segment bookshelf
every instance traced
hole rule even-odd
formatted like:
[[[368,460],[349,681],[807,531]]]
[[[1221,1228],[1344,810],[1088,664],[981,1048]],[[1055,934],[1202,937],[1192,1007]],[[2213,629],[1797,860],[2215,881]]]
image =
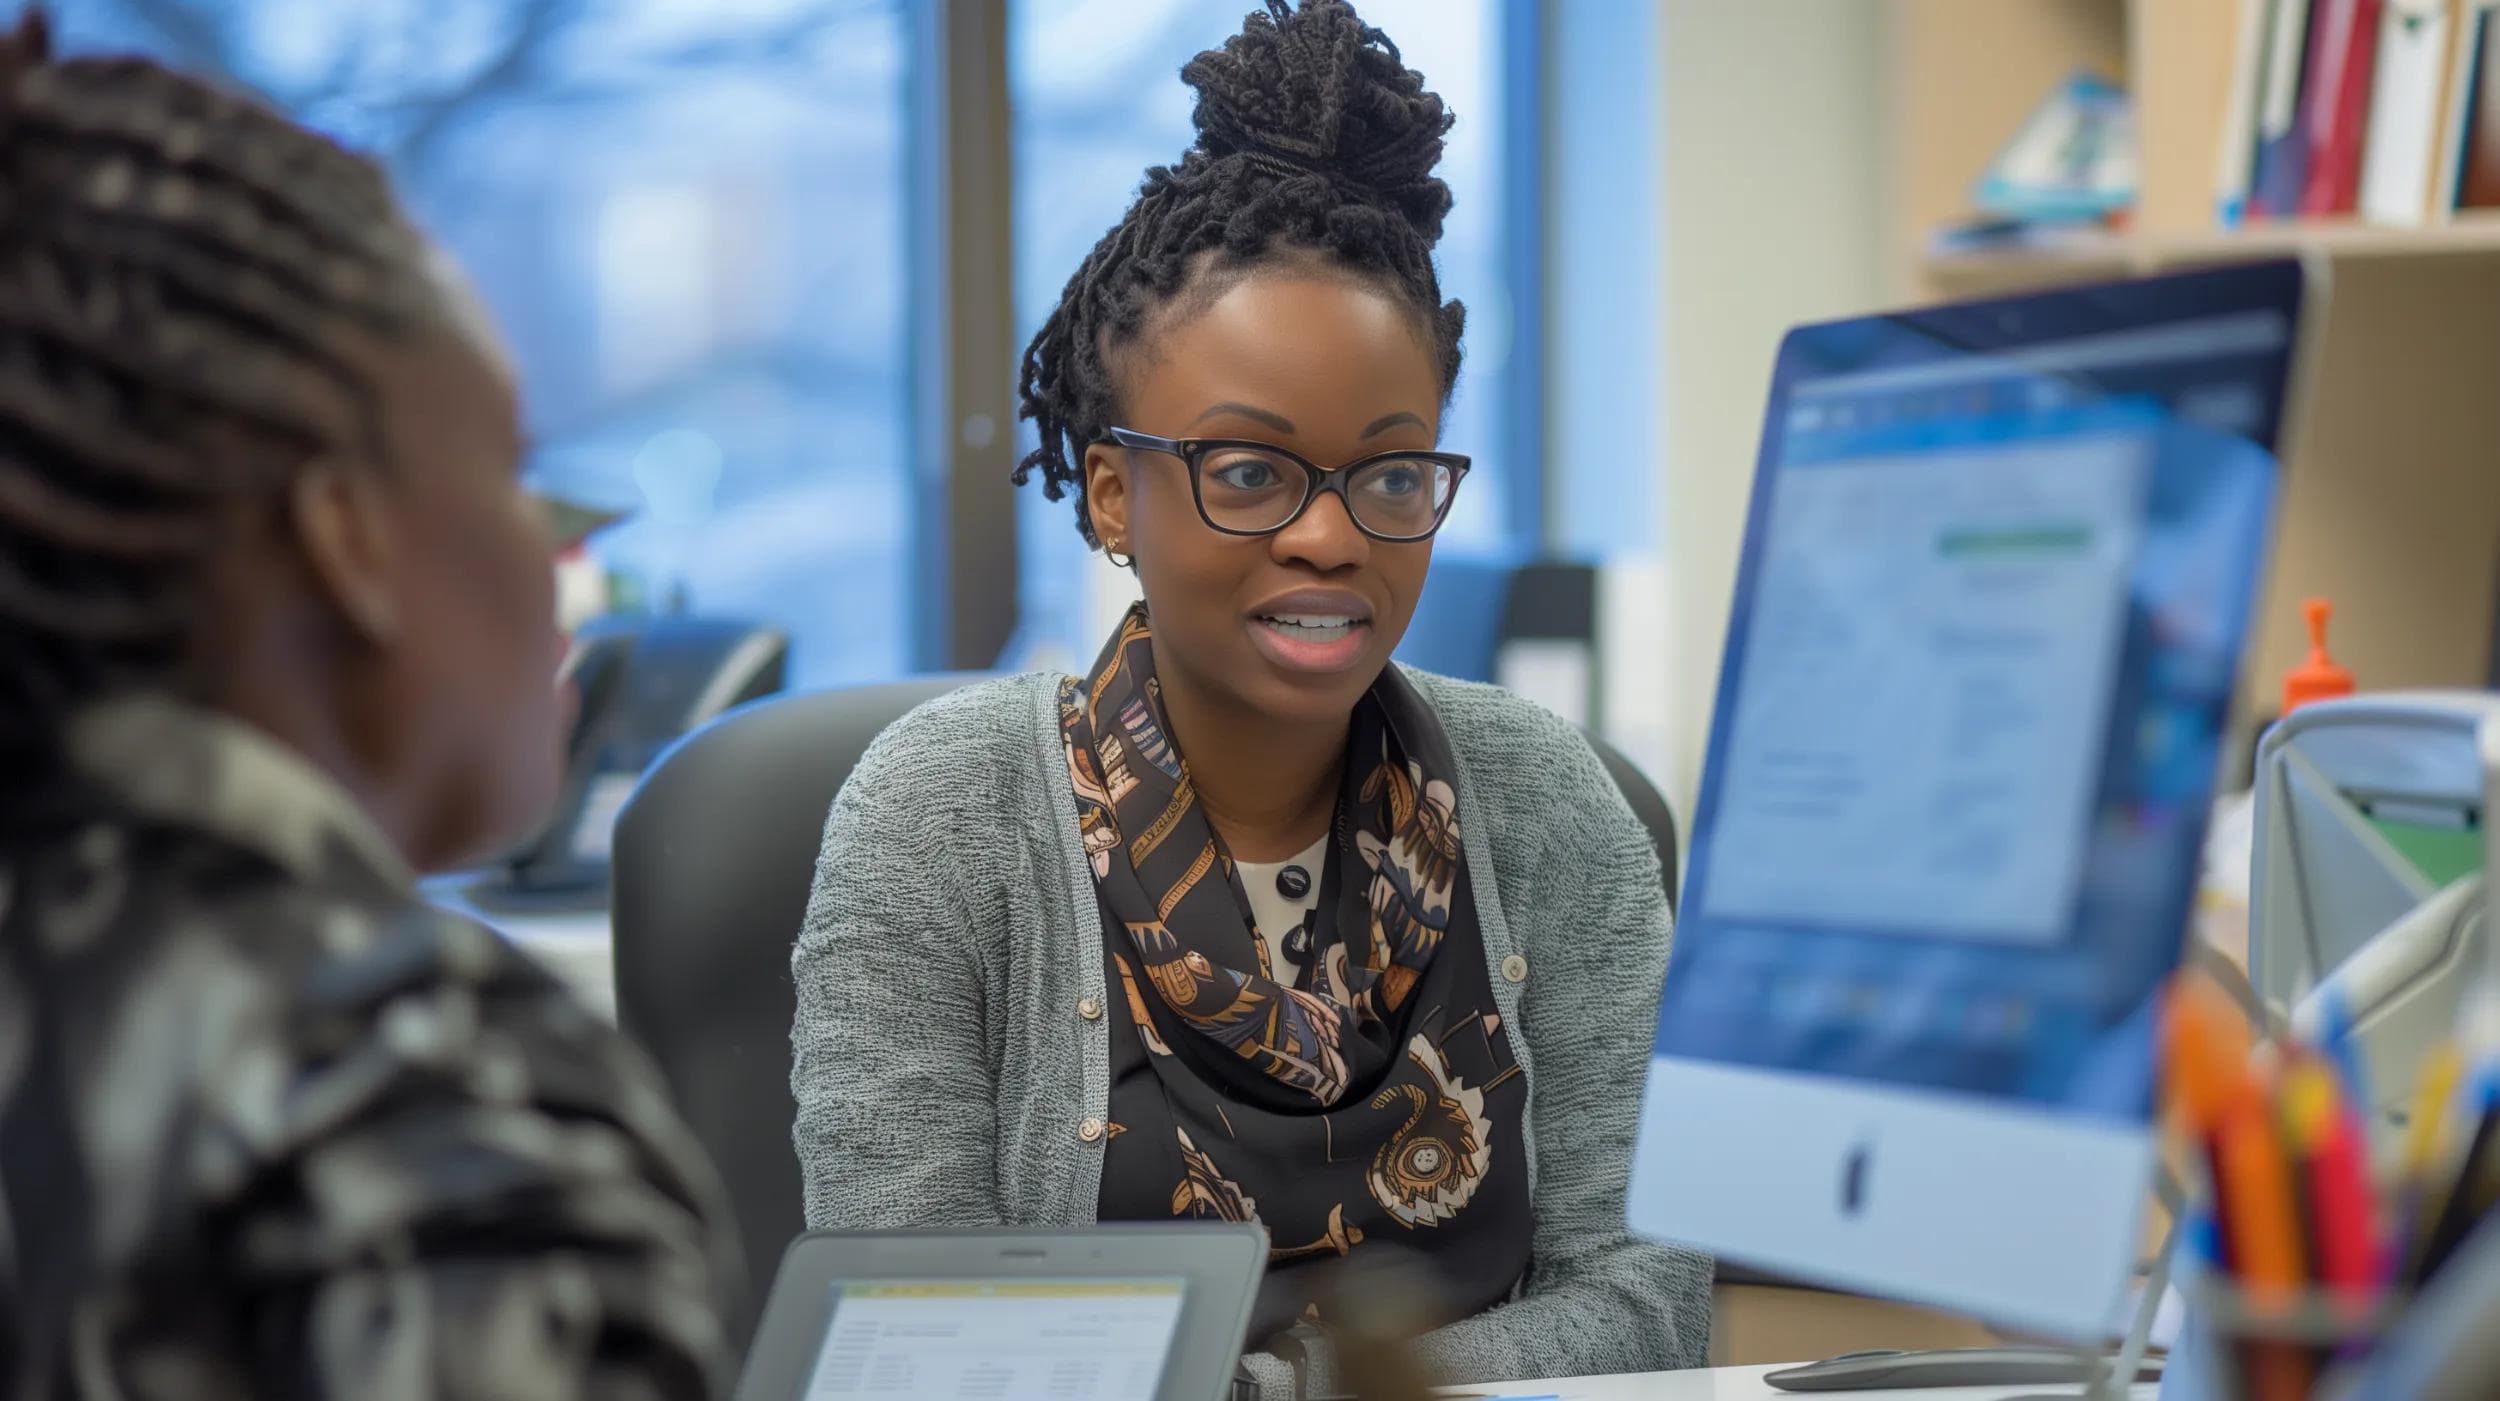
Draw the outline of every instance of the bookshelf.
[[[2328,267],[2332,289],[2305,408],[2292,429],[2276,543],[2244,703],[2251,720],[2272,712],[2279,675],[2307,651],[2297,602],[2316,594],[2335,601],[2334,650],[2369,688],[2493,685],[2500,630],[2500,215],[2473,212],[2418,226],[2380,226],[2351,219],[2215,226],[2215,174],[2238,39],[2238,0],[1885,0],[1889,287],[1900,301],[1979,295],[2294,253],[2316,256]],[[1931,253],[1932,231],[1968,214],[1970,184],[2046,92],[2078,68],[2124,81],[2134,98],[2143,154],[2140,199],[2128,230],[2001,250]]]
[[[1919,272],[1925,284],[1942,295],[1959,295],[2072,280],[2150,273],[2172,268],[2292,255],[2320,255],[2332,262],[2357,259],[2500,258],[2500,215],[2476,213],[2421,227],[2392,227],[2348,220],[2256,224],[2236,229],[2164,234],[2152,233],[2084,234],[2050,246],[1924,255]]]

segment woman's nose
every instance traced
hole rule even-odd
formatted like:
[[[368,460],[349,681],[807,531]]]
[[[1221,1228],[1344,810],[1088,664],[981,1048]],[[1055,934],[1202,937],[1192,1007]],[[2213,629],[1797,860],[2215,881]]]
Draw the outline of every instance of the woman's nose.
[[[1370,542],[1353,521],[1344,501],[1332,491],[1320,494],[1295,521],[1271,537],[1271,550],[1279,562],[1298,561],[1322,572],[1330,572],[1362,564],[1368,557]]]

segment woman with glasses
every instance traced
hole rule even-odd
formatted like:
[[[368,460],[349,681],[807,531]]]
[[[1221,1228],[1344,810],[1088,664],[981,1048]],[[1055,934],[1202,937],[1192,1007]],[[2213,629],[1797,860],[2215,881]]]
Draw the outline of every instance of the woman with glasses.
[[[1628,1152],[1669,944],[1669,914],[1651,842],[1585,741],[1561,721],[1506,693],[1404,671],[1389,661],[1425,586],[1433,536],[1460,502],[1469,461],[1436,441],[1459,366],[1463,309],[1441,297],[1432,255],[1451,196],[1433,172],[1451,118],[1390,41],[1340,0],[1273,1],[1232,39],[1188,64],[1199,138],[1175,166],[1150,169],[1133,206],[1080,267],[1025,356],[1021,394],[1042,442],[1018,472],[1075,501],[1078,529],[1137,573],[1144,594],[1084,677],[1027,676],[977,686],[905,717],[873,746],[836,802],[796,959],[795,1132],[813,1226],[854,1228],[1210,1219],[1263,1222],[1273,1244],[1248,1361],[1271,1396],[1333,1386],[1320,1326],[1338,1298],[1393,1299],[1437,1377],[1468,1382],[1698,1366],[1707,1338],[1707,1262],[1626,1235]]]

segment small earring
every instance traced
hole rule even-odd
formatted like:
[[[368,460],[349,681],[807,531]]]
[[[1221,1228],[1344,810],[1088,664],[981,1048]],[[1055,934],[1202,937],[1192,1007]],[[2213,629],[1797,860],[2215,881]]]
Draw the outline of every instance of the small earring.
[[[1134,553],[1123,555],[1127,542],[1123,539],[1106,542],[1104,549],[1105,558],[1117,568],[1133,568],[1135,561]]]

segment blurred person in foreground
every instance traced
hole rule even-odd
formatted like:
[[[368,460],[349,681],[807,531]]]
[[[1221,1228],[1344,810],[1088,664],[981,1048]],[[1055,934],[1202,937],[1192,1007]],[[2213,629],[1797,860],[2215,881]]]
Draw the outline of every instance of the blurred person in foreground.
[[[400,209],[378,168],[262,107],[140,59],[55,59],[39,14],[0,41],[0,1395],[30,1398],[704,1398],[722,1390],[724,1292],[736,1271],[712,1179],[646,1063],[539,968],[487,930],[421,904],[412,873],[480,855],[528,826],[555,789],[560,724],[550,536],[517,475],[522,452],[511,372],[473,297]]]

